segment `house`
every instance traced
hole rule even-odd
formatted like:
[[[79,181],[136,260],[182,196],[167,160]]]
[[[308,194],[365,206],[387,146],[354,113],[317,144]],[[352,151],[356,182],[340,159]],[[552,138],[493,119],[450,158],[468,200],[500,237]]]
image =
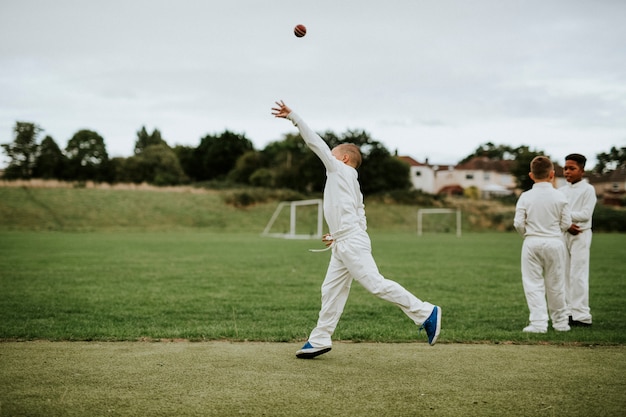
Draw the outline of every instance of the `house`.
[[[410,167],[410,177],[413,188],[432,194],[463,194],[464,190],[474,186],[483,198],[499,195],[508,195],[513,193],[516,186],[515,179],[510,173],[511,167],[514,161],[508,160],[492,160],[486,157],[476,157],[464,163],[456,165],[430,165],[427,158],[422,164],[409,156],[400,156],[399,159],[407,163]]]
[[[626,166],[621,166],[612,171],[604,174],[595,174],[587,176],[590,183],[594,187],[599,200],[608,205],[621,205],[623,200],[626,198]]]
[[[472,187],[477,190],[481,198],[488,199],[492,197],[510,195],[518,192],[516,178],[510,173],[516,162],[512,160],[496,160],[485,157],[475,157],[463,163],[455,165],[431,165],[427,158],[423,164],[408,156],[399,156],[398,158],[408,164],[410,168],[410,178],[413,188],[427,193],[434,194],[463,195],[464,191]],[[556,186],[558,188],[567,184],[563,174],[563,168],[555,163]]]
[[[426,159],[425,163],[421,163],[409,156],[400,156],[397,158],[408,164],[410,168],[410,179],[413,188],[431,194],[436,194],[435,185],[435,174],[436,172]]]
[[[474,187],[479,190],[482,197],[487,198],[494,196],[500,196],[513,194],[516,187],[516,182],[514,177],[511,173],[511,169],[516,162],[512,160],[495,160],[485,157],[475,157],[466,162],[455,166],[454,170],[457,174],[459,185],[465,189],[470,187]]]

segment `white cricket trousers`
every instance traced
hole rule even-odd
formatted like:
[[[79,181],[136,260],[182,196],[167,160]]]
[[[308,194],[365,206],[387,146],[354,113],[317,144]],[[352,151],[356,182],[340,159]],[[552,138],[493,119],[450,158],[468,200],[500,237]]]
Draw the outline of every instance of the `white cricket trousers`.
[[[371,243],[368,234],[364,231],[351,235],[348,239],[334,242],[331,259],[328,268],[321,290],[321,307],[317,325],[308,338],[309,343],[315,347],[330,346],[332,342],[331,338],[342,315],[349,294],[353,278],[371,293],[382,299],[393,303],[399,307],[415,324],[420,325],[428,318],[434,309],[434,305],[420,300],[396,282],[384,278],[379,272],[371,251]]]
[[[572,316],[573,320],[579,321],[587,323],[592,323],[592,316],[590,312],[589,301],[589,281],[590,249],[592,238],[592,232],[590,228],[575,236],[568,233],[565,234],[566,254],[566,278],[565,282],[566,292],[567,313]]]
[[[539,329],[547,330],[549,317],[551,318],[553,327],[560,327],[568,324],[565,297],[565,270],[566,250],[562,239],[557,237],[552,238],[536,237],[531,236],[524,239],[521,258],[522,282],[530,314],[529,318],[530,324]]]

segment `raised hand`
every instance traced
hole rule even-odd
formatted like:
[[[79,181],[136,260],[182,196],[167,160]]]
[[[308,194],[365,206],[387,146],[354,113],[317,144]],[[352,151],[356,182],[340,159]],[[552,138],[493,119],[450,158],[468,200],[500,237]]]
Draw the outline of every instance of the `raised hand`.
[[[278,106],[272,108],[272,113],[275,117],[280,118],[285,118],[291,113],[291,109],[287,106],[286,106],[282,100],[281,101],[277,101],[274,103]]]

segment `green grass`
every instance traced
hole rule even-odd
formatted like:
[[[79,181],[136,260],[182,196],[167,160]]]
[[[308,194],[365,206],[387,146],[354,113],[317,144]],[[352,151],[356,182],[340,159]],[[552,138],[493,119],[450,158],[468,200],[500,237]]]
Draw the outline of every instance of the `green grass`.
[[[252,209],[237,209],[223,203],[223,192],[166,192],[135,190],[126,190],[54,188],[23,188],[0,187],[0,229],[10,230],[65,231],[165,231],[200,228],[225,232],[241,232],[252,229],[262,231],[276,205],[275,203],[260,205]]]
[[[434,346],[412,343],[397,344],[337,343],[330,353],[311,361],[296,360],[293,352],[301,345],[293,343],[245,343],[211,342],[198,343],[82,342],[63,343],[29,342],[0,344],[0,415],[5,416],[259,416],[444,416],[540,416],[622,416],[626,405],[626,350],[622,347],[596,347],[592,348],[534,345],[447,344]]]
[[[313,254],[307,249],[322,247],[321,242],[260,238],[260,234],[276,206],[275,201],[239,210],[224,204],[221,193],[193,193],[75,189],[0,188],[0,416],[335,416],[339,415],[378,416],[621,416],[626,408],[626,317],[625,306],[626,234],[595,234],[592,248],[591,297],[593,328],[526,336],[521,331],[528,318],[519,271],[522,238],[512,233],[466,233],[459,239],[449,234],[415,235],[415,206],[367,204],[374,254],[382,273],[405,286],[419,297],[443,306],[443,329],[438,344],[432,348],[399,309],[371,295],[355,283],[334,339],[333,351],[312,361],[297,360],[294,354],[315,323],[319,307],[319,290],[330,254]],[[482,224],[480,216],[465,209],[466,224]]]
[[[99,232],[81,233],[0,231],[0,316],[0,339],[101,340],[174,339],[206,340],[303,341],[315,323],[319,306],[319,289],[330,255],[309,253],[308,248],[321,246],[321,242],[263,238],[253,234],[228,234],[209,232]],[[591,303],[595,327],[564,333],[550,332],[544,335],[522,334],[528,314],[522,289],[519,269],[520,237],[510,233],[467,234],[460,238],[449,235],[427,235],[419,237],[412,233],[379,233],[373,233],[374,253],[383,275],[400,283],[420,298],[441,305],[444,312],[444,327],[440,342],[482,342],[620,344],[626,343],[624,261],[621,255],[626,244],[626,235],[598,234],[594,236],[592,259]],[[426,339],[398,308],[371,295],[355,283],[334,340],[389,342],[403,342]]]

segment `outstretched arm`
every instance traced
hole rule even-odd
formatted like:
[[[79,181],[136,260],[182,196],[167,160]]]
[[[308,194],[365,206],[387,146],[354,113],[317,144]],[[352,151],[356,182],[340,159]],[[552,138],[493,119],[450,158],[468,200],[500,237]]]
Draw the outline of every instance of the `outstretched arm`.
[[[304,122],[300,117],[281,101],[275,102],[276,106],[272,108],[272,114],[278,118],[285,118],[292,121],[293,123],[298,129],[307,146],[318,156],[328,171],[335,171],[339,162],[332,154],[330,149],[327,143]]]

